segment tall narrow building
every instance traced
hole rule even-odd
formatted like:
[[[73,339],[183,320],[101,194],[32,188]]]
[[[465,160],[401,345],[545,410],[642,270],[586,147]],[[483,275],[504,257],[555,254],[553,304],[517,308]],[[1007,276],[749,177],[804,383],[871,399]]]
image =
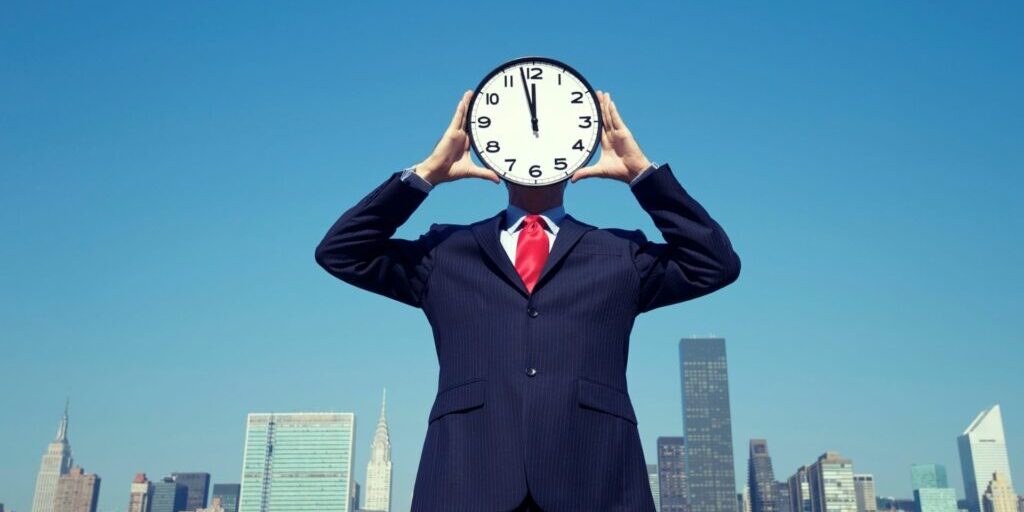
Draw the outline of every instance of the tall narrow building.
[[[684,435],[686,442],[686,467],[688,498],[688,512],[722,512],[735,510],[737,501],[736,484],[733,456],[732,431],[725,342],[724,338],[685,338],[680,341],[680,351],[683,409]]]
[[[917,512],[958,512],[957,500],[955,490],[949,487],[946,470],[944,466],[937,464],[914,464],[911,469],[912,489]]]
[[[220,498],[221,502],[221,507],[227,512],[238,512],[238,504],[240,492],[240,484],[214,484],[212,498]]]
[[[808,480],[808,467],[804,466],[797,469],[793,476],[789,477],[787,487],[789,492],[791,512],[812,512],[812,507],[810,495],[810,488]]]
[[[874,477],[870,474],[854,474],[854,483],[857,511],[860,512],[877,512],[876,490]]]
[[[101,480],[97,475],[85,472],[81,467],[73,466],[66,475],[60,475],[55,495],[54,512],[96,512],[98,503]]]
[[[857,512],[858,508],[855,487],[852,462],[835,452],[826,452],[807,468],[807,477],[811,506],[811,512]]]
[[[1017,512],[1018,497],[1011,484],[1007,478],[1001,473],[997,471],[992,476],[983,495],[983,504],[984,512]]]
[[[187,494],[185,512],[192,512],[200,508],[205,508],[207,504],[207,500],[209,492],[210,478],[210,473],[194,472],[176,472],[171,475],[173,480],[186,487]]]
[[[248,414],[243,463],[239,512],[303,512],[313,510],[320,512],[350,512],[350,497],[355,428],[354,413],[312,413],[256,414]]]
[[[660,511],[660,507],[658,505],[660,502],[660,494],[658,476],[658,464],[647,464],[648,481],[654,501],[656,505],[656,510]]]
[[[368,511],[390,512],[392,475],[391,449],[388,426],[386,416],[386,389],[382,398],[382,404],[373,440],[370,449],[370,456],[367,467],[365,485],[365,497],[362,509]]]
[[[54,508],[57,486],[61,475],[67,474],[72,466],[72,458],[71,449],[68,439],[68,403],[66,402],[64,412],[60,420],[55,438],[49,445],[47,451],[42,458],[36,482],[32,508],[32,512],[54,512]]]
[[[153,484],[148,479],[145,473],[137,473],[134,478],[130,488],[130,496],[128,512],[149,512],[153,489]]]
[[[1001,473],[1008,484],[1012,487],[1012,480],[1000,407],[998,404],[981,412],[958,438],[958,445],[963,478],[965,496],[970,512],[983,512],[983,495],[993,474],[997,472]]]
[[[752,439],[749,444],[748,475],[749,500],[752,512],[776,512],[775,481],[771,458],[769,454],[766,439]]]
[[[688,512],[687,505],[687,486],[685,466],[685,437],[658,437],[657,442],[658,476],[659,486],[659,499],[658,503],[660,512]]]

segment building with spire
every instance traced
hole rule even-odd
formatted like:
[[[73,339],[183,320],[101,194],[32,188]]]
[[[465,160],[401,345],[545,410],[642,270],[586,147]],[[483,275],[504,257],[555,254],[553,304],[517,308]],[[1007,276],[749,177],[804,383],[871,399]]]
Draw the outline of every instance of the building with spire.
[[[392,475],[391,449],[386,414],[386,390],[384,390],[381,409],[370,451],[365,483],[365,500],[361,510],[372,511],[390,512]]]
[[[983,496],[983,508],[984,512],[1017,512],[1018,508],[1018,497],[1011,484],[1001,472],[995,472],[992,477],[987,486]]]
[[[32,508],[32,512],[54,512],[57,487],[61,476],[68,474],[72,466],[72,457],[71,448],[68,440],[69,402],[66,402],[63,416],[61,417],[55,438],[49,445],[47,451],[42,458],[36,482]]]
[[[983,498],[986,488],[994,473],[1000,473],[1008,485],[1012,487],[1012,480],[1000,407],[998,404],[981,412],[958,438],[958,445],[963,478],[965,495],[970,512],[983,512]]]

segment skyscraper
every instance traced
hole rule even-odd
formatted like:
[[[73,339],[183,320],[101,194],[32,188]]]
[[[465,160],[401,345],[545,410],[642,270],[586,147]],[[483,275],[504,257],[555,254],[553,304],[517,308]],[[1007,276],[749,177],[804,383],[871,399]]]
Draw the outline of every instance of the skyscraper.
[[[681,374],[683,397],[683,418],[686,443],[686,470],[689,512],[723,512],[736,510],[736,483],[734,466],[728,381],[725,342],[724,338],[685,338],[680,341]]]
[[[209,492],[210,478],[210,473],[192,472],[177,472],[170,475],[174,480],[187,488],[187,497],[186,506],[184,510],[190,512],[206,507]]]
[[[212,498],[221,498],[221,506],[224,508],[225,512],[238,512],[238,504],[240,492],[240,484],[214,484]]]
[[[826,452],[807,468],[807,478],[811,503],[811,512],[857,512],[858,506],[853,474],[853,466],[851,460],[841,457],[837,452]]]
[[[349,512],[355,428],[355,419],[353,413],[287,413],[283,414],[248,414],[239,505],[239,512],[293,512],[315,510],[319,512]]]
[[[386,389],[382,398],[382,404],[380,413],[371,447],[370,457],[368,462],[366,474],[364,503],[362,509],[369,511],[375,511],[390,512],[392,473],[391,450],[385,409],[386,403]]]
[[[32,512],[54,512],[54,506],[58,482],[61,475],[67,474],[72,465],[72,457],[70,445],[67,438],[68,430],[68,403],[66,402],[64,413],[60,420],[55,439],[49,445],[46,453],[42,458],[37,478],[32,508]]]
[[[152,484],[147,478],[145,473],[137,473],[134,478],[130,488],[130,499],[128,508],[128,512],[149,512],[153,489]]]
[[[748,475],[749,499],[752,512],[776,512],[775,481],[771,458],[769,454],[766,439],[752,439],[749,444]]]
[[[790,498],[790,506],[791,512],[811,512],[812,508],[808,478],[808,467],[804,466],[797,469],[793,476],[788,479],[788,486]]]
[[[860,512],[877,512],[876,494],[874,477],[870,474],[853,474],[857,511]]]
[[[1001,473],[1012,488],[1012,480],[1000,407],[998,404],[981,412],[958,438],[958,445],[964,483],[964,489],[970,512],[982,512],[983,496],[988,483],[995,472]]]
[[[1009,480],[1001,473],[997,471],[993,474],[992,478],[989,482],[983,495],[983,500],[984,512],[1017,512],[1018,498]]]
[[[685,442],[683,437],[658,437],[657,442],[658,472],[659,488],[659,512],[688,512],[687,505],[687,485],[685,467]]]
[[[54,512],[96,512],[100,488],[100,479],[96,474],[85,473],[81,467],[74,466],[65,474],[59,477],[55,495]]]
[[[654,501],[656,505],[656,510],[661,510],[658,506],[660,499],[660,495],[658,477],[658,464],[647,464],[648,479]]]
[[[152,483],[152,494],[150,502],[150,512],[178,512],[185,509],[187,505],[187,488],[170,477],[165,477],[161,481]]]
[[[958,512],[955,489],[949,488],[946,470],[944,466],[936,464],[914,464],[911,469],[912,488],[917,512]]]

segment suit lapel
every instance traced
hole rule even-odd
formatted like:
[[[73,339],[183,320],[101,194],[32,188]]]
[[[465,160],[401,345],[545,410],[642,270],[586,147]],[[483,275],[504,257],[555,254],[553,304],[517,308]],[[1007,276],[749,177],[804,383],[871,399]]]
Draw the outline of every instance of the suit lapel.
[[[518,289],[524,296],[528,297],[529,293],[500,242],[499,233],[504,217],[504,211],[500,211],[494,216],[472,225],[472,230],[480,246],[493,263],[500,271],[508,282]]]
[[[504,210],[494,216],[472,225],[472,230],[479,244],[485,253],[500,271],[505,279],[525,296],[530,295],[500,241],[499,233],[504,217]],[[556,272],[556,267],[568,254],[585,232],[596,227],[577,220],[567,213],[559,226],[559,230],[549,255],[534,288],[534,293],[542,286],[548,276]]]
[[[544,284],[547,276],[553,274],[560,261],[569,253],[576,243],[585,232],[596,227],[581,222],[577,220],[570,215],[566,214],[559,226],[558,234],[555,238],[554,243],[536,284],[534,288],[534,293]]]

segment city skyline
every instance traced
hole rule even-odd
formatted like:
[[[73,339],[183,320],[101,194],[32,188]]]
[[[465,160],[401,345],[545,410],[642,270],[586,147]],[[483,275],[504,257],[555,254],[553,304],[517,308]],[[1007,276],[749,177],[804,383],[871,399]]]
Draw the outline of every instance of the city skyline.
[[[218,481],[238,482],[239,427],[251,411],[352,411],[361,418],[353,467],[366,468],[382,388],[387,386],[395,510],[406,510],[438,376],[435,346],[423,313],[332,281],[313,261],[312,249],[332,221],[390,174],[425,158],[447,124],[460,94],[500,62],[531,53],[564,60],[613,98],[650,160],[670,163],[683,185],[725,226],[744,267],[740,280],[718,293],[637,317],[630,343],[628,381],[647,462],[654,462],[657,437],[682,435],[676,344],[680,336],[717,334],[728,338],[735,473],[744,474],[748,438],[768,439],[778,479],[830,449],[853,458],[859,470],[876,476],[878,495],[910,498],[907,468],[918,461],[945,465],[952,486],[963,494],[955,437],[981,409],[1002,404],[1011,462],[1024,460],[1022,305],[1024,232],[1022,129],[1021,3],[935,4],[869,1],[854,3],[721,4],[664,2],[654,5],[527,3],[541,13],[514,38],[481,38],[476,28],[485,17],[474,5],[307,4],[285,8],[196,2],[85,4],[12,3],[0,21],[0,218],[0,346],[0,409],[14,415],[0,424],[0,501],[19,512],[29,511],[41,454],[52,438],[64,397],[71,395],[74,458],[104,479],[99,508],[120,511],[135,473],[145,471],[154,482],[176,471],[201,469]],[[470,223],[494,214],[507,204],[505,187],[468,179],[438,187],[396,235],[411,239],[435,223]],[[566,212],[595,226],[642,230],[651,241],[663,239],[623,183],[584,179],[567,187]],[[522,8],[501,4],[485,16],[517,21]],[[628,38],[597,37],[631,27],[640,29]],[[967,354],[993,354],[980,365],[968,365]]]

